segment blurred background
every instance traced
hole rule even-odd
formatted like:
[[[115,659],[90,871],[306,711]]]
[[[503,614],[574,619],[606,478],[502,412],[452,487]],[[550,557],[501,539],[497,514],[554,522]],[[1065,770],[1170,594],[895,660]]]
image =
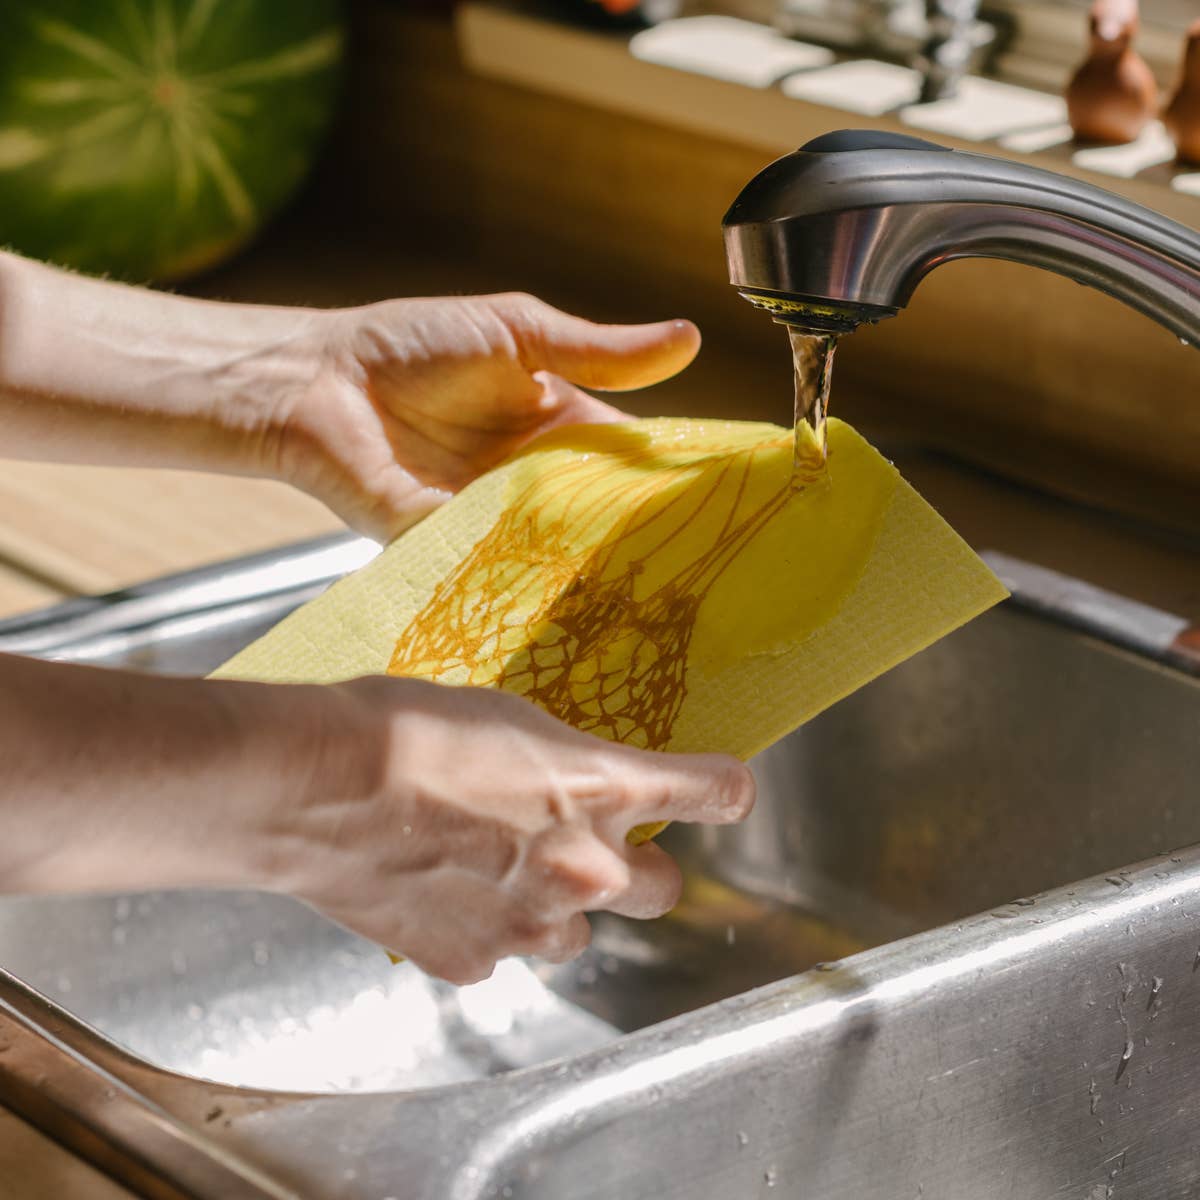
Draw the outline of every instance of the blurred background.
[[[1133,49],[1155,80],[1155,100],[1123,141],[1079,137],[1063,93],[1089,52],[1087,7],[1070,0],[831,0],[427,0],[186,3],[145,5],[145,29],[115,27],[106,5],[16,0],[17,27],[35,31],[0,45],[0,245],[200,296],[279,304],[352,305],[392,296],[524,290],[597,321],[639,321],[687,315],[706,337],[698,362],[679,378],[624,400],[638,414],[714,415],[791,422],[791,364],[786,335],[728,286],[719,223],[734,195],[767,162],[831,128],[908,129],[952,146],[1024,159],[1113,189],[1195,228],[1200,218],[1200,173],[1157,113],[1177,95],[1191,5],[1183,0],[1144,0]],[[842,339],[831,410],[866,431],[975,546],[1009,551],[1200,620],[1200,356],[1151,322],[1070,281],[1004,262],[969,260],[939,268],[900,317]],[[337,521],[306,497],[262,481],[0,461],[0,616],[337,529]],[[154,54],[163,37],[224,89],[208,139],[197,137],[198,219],[176,223],[170,199],[181,180],[104,91],[111,51]],[[78,147],[76,208],[55,209],[44,194],[38,147],[58,137]],[[173,26],[155,31],[153,13],[167,11]]]

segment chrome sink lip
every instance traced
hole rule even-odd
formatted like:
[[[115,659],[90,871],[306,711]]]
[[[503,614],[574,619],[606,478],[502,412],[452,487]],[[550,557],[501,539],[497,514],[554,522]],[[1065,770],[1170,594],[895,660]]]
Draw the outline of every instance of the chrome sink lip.
[[[349,532],[306,540],[164,577],[102,595],[72,599],[26,614],[0,620],[0,651],[63,660],[102,657],[122,639],[171,637],[241,619],[262,618],[277,610],[281,614],[307,601],[347,573],[366,564],[382,550],[376,542]],[[979,552],[1011,593],[1009,604],[1200,677],[1200,652],[1188,647],[1200,632],[1189,620],[994,549]]]
[[[880,1037],[895,1023],[915,1023],[973,999],[972,986],[984,974],[1020,989],[1039,985],[1057,995],[1056,1014],[1090,1019],[1106,1052],[1081,1070],[1115,1087],[1123,1075],[1122,1056],[1133,1042],[1128,1016],[1085,1007],[1087,992],[1115,987],[1114,963],[1086,963],[1136,923],[1144,925],[1143,942],[1129,950],[1130,964],[1175,952],[1169,991],[1193,974],[1197,929],[1184,900],[1200,907],[1200,845],[1027,898],[803,972],[624,1036],[611,1046],[483,1080],[408,1091],[349,1093],[292,1093],[212,1085],[140,1062],[25,985],[24,1022],[68,1048],[74,1058],[131,1090],[137,1103],[196,1129],[221,1150],[221,1166],[238,1165],[263,1188],[246,1196],[287,1195],[301,1180],[304,1197],[397,1195],[479,1200],[519,1188],[530,1167],[596,1135],[614,1120],[653,1122],[661,1153],[669,1155],[674,1125],[654,1118],[669,1106],[680,1106],[678,1125],[713,1088],[732,1094],[772,1074],[810,1074],[848,1043]],[[762,1148],[765,1139],[785,1158],[787,1147],[750,1108],[730,1117],[730,1128]],[[909,1066],[935,1085],[940,1050],[933,1041],[908,1046]],[[204,1126],[198,1116],[206,1104],[230,1106],[231,1121]],[[0,1100],[14,1105],[12,1070],[0,1055]],[[626,1177],[647,1157],[630,1141],[631,1161],[614,1166]],[[11,1035],[13,1004],[0,1001],[0,1036]],[[840,1120],[867,1120],[847,1093]],[[986,1046],[988,1031],[981,1026],[980,1053],[999,1055],[1005,1047]],[[1187,961],[1179,956],[1179,923],[1186,923]],[[231,1196],[228,1181],[197,1196]],[[154,1164],[167,1179],[175,1179],[170,1161]],[[1049,977],[1057,972],[1073,982],[1074,993]],[[45,1114],[25,1113],[45,1129]],[[1144,1013],[1141,992],[1131,1006]],[[654,1195],[623,1190],[601,1194]]]
[[[1016,976],[1045,971],[1033,951],[1076,946],[1076,954],[1062,956],[1065,971],[1089,941],[1098,946],[1135,920],[1154,917],[1158,944],[1136,952],[1152,956],[1177,932],[1157,910],[1185,896],[1200,900],[1200,847],[1148,860],[1113,877],[1100,876],[1029,898],[802,973],[628,1035],[613,1047],[473,1085],[453,1085],[435,1092],[315,1097],[262,1117],[257,1148],[295,1165],[298,1128],[320,1129],[334,1119],[355,1129],[353,1140],[342,1144],[347,1160],[360,1165],[364,1196],[396,1187],[382,1163],[403,1161],[405,1183],[421,1189],[399,1194],[470,1200],[524,1194],[521,1187],[531,1161],[543,1162],[601,1131],[616,1119],[635,1125],[678,1105],[674,1119],[653,1125],[662,1142],[647,1154],[643,1139],[628,1142],[632,1158],[613,1165],[620,1178],[607,1180],[609,1191],[578,1194],[653,1197],[654,1190],[631,1190],[630,1183],[658,1154],[670,1162],[693,1102],[718,1088],[730,1096],[770,1071],[804,1075],[821,1052],[830,1059],[848,1042],[869,1039],[888,1013],[914,1024],[924,1010],[952,1009],[985,970]],[[1083,1068],[1117,1084],[1127,1039],[1107,1036],[1122,1022],[1100,1011],[1093,1020],[1112,1047],[1103,1062]],[[746,1112],[730,1117],[724,1133],[761,1142],[761,1120]],[[474,1126],[471,1142],[457,1145],[459,1163],[443,1162],[450,1119],[459,1128]],[[320,1149],[306,1160],[307,1179],[336,1187],[336,1172],[326,1168]],[[1099,980],[1075,966],[1077,1000]],[[933,1042],[915,1048],[914,1059],[937,1060]],[[396,1129],[418,1127],[397,1154]],[[1081,1003],[1059,1011],[1088,1012]],[[1006,922],[997,939],[996,920]]]
[[[349,572],[363,566],[379,553],[382,547],[368,538],[342,533],[303,541],[170,575],[99,596],[74,598],[30,613],[0,620],[0,651],[62,660],[103,654],[110,638],[180,633],[180,623],[202,626],[299,605]]]
[[[778,1069],[780,1055],[825,1053],[881,999],[894,1006],[896,1018],[951,1002],[967,976],[1002,963],[1007,972],[1021,967],[1021,955],[1055,945],[1085,947],[1159,905],[1186,898],[1200,911],[1200,850],[1200,846],[1062,888],[856,954],[827,969],[804,972],[621,1037],[609,1047],[483,1080],[399,1092],[291,1093],[208,1084],[136,1059],[33,990],[0,975],[31,1002],[23,1021],[66,1043],[75,1062],[109,1072],[141,1097],[278,1180],[302,1180],[304,1196],[427,1195],[459,1200],[496,1196],[530,1164],[593,1135],[609,1121],[615,1105],[625,1121],[637,1113],[652,1122],[656,1105],[670,1104],[686,1115],[709,1087],[736,1074],[747,1088],[766,1057]],[[170,577],[105,597],[67,602],[40,613],[0,622],[0,650],[85,660],[112,639],[178,630],[180,622],[225,623],[235,614],[256,614],[293,607],[378,551],[367,539],[339,534]],[[1188,622],[1005,555],[984,554],[1013,593],[1011,604],[1170,667],[1200,675],[1200,665],[1174,652]],[[230,1122],[205,1126],[200,1104],[230,1104]],[[0,1054],[0,1102],[13,1103],[12,1065]],[[1152,941],[1162,947],[1177,933],[1174,922],[1162,920]],[[14,1019],[10,1006],[0,1005],[0,1038]],[[169,1180],[173,1167],[165,1160],[155,1165]],[[360,1173],[352,1185],[343,1173],[350,1168]],[[196,1195],[229,1195],[215,1187]],[[132,1159],[145,1147],[125,1146]],[[399,1169],[403,1186],[388,1182]]]

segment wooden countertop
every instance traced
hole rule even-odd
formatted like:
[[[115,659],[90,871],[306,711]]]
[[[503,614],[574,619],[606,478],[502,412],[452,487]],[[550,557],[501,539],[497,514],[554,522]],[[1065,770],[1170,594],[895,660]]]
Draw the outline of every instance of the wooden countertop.
[[[0,462],[0,618],[45,605],[70,596],[111,591],[151,577],[339,529],[340,522],[315,501],[285,486],[269,482],[173,471],[115,469],[8,461]]]

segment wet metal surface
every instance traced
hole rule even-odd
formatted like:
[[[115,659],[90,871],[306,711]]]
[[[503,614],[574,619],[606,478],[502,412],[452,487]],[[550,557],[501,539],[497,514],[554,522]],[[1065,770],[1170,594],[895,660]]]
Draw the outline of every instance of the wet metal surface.
[[[0,965],[159,1070],[109,1065],[178,1115],[207,1111],[171,1072],[244,1087],[319,1094],[256,1099],[203,1128],[278,1178],[301,1179],[312,1197],[707,1197],[1078,1196],[1168,1197],[1200,1180],[1188,1119],[1200,1078],[1200,860],[1194,850],[1127,865],[1200,840],[1200,682],[1009,603],[851,696],[755,761],[761,801],[739,829],[671,828],[666,839],[686,867],[687,891],[675,913],[656,923],[597,918],[592,950],[564,968],[510,959],[488,983],[457,990],[433,982],[294,902],[254,893],[191,893],[0,900]],[[230,621],[171,612],[187,670],[204,670],[229,654]],[[152,621],[99,659],[151,663],[170,670],[172,642]],[[59,632],[41,650],[86,660],[88,642]],[[288,604],[280,592],[262,628]],[[247,619],[236,628],[242,641],[258,632]]]

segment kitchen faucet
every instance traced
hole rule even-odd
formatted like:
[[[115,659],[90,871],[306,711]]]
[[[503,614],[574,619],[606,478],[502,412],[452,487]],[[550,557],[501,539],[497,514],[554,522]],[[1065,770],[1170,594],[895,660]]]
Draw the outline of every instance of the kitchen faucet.
[[[918,138],[886,132],[842,131],[824,135],[767,166],[745,186],[722,221],[731,282],[748,301],[770,312],[777,321],[812,331],[843,333],[893,315],[907,304],[924,275],[943,262],[964,257],[1000,258],[1044,268],[1113,295],[1194,345],[1200,343],[1200,234],[1145,207],[1075,179],[1008,160],[946,148]]]

